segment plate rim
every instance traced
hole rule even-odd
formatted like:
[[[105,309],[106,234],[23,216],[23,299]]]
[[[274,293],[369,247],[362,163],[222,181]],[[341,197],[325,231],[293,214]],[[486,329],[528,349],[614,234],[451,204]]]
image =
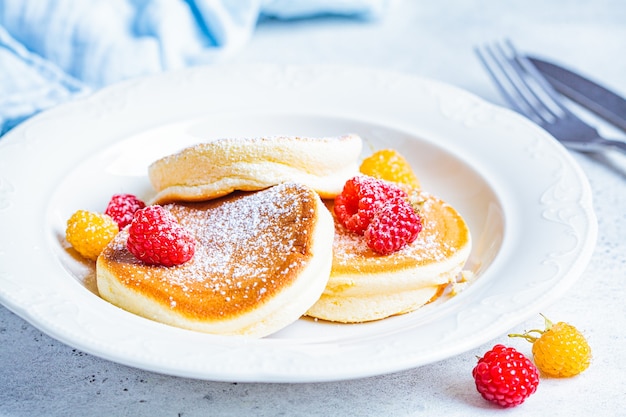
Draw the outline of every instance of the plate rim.
[[[388,373],[426,364],[452,356],[493,338],[537,312],[541,308],[564,293],[578,278],[591,257],[597,237],[597,223],[592,207],[590,186],[582,170],[570,154],[548,134],[525,119],[509,110],[497,107],[468,92],[436,80],[383,70],[330,66],[291,66],[266,64],[251,66],[227,65],[209,68],[194,68],[127,81],[103,89],[91,96],[61,105],[37,115],[11,130],[0,139],[0,161],[8,159],[2,156],[7,149],[18,154],[30,152],[39,139],[33,137],[44,127],[72,117],[74,110],[81,107],[104,109],[104,113],[91,115],[103,119],[120,117],[120,110],[108,108],[124,101],[130,106],[151,88],[163,84],[183,85],[187,88],[199,82],[214,82],[212,78],[233,70],[238,74],[263,74],[255,82],[285,79],[285,87],[306,88],[301,79],[314,80],[321,78],[331,79],[336,76],[344,80],[351,75],[374,79],[386,88],[394,89],[407,83],[415,83],[433,96],[451,96],[457,100],[451,107],[459,106],[464,116],[460,116],[463,123],[481,123],[480,118],[487,114],[499,118],[499,123],[511,123],[526,129],[541,140],[541,150],[552,154],[575,179],[579,186],[577,206],[586,221],[586,236],[577,247],[578,255],[573,263],[566,265],[567,274],[563,274],[560,287],[552,289],[549,295],[537,301],[532,309],[517,317],[500,317],[498,323],[484,330],[461,349],[450,348],[446,351],[431,352],[428,358],[420,360],[413,358],[381,364],[374,364],[348,372],[319,372],[312,370],[295,375],[286,374],[282,368],[256,368],[250,372],[240,369],[237,373],[230,370],[198,371],[177,366],[175,360],[165,363],[158,357],[128,358],[119,346],[101,346],[92,338],[70,332],[60,324],[46,319],[46,308],[57,308],[61,305],[71,310],[64,297],[79,290],[69,283],[65,290],[67,294],[58,296],[59,300],[46,301],[46,294],[28,294],[33,288],[20,287],[14,278],[14,274],[0,265],[0,283],[9,284],[0,286],[0,302],[12,311],[42,331],[63,342],[97,356],[127,365],[157,372],[193,378],[229,381],[280,382],[310,382],[348,379]],[[0,167],[0,212],[12,210],[6,207],[21,197],[20,190],[11,189],[10,175]],[[247,350],[259,351],[259,355],[271,358],[276,352],[267,352],[267,344],[276,346],[275,342],[246,341],[242,342]],[[232,349],[235,339],[215,338],[220,343]],[[0,260],[4,253],[11,253],[6,241],[0,244]],[[159,332],[163,325],[156,323],[149,325],[151,331]],[[20,296],[37,301],[26,306]],[[92,149],[84,145],[84,153],[88,153]],[[140,123],[133,128],[141,132]],[[180,329],[168,329],[175,333],[180,333]],[[42,252],[45,248],[39,248],[35,253]]]

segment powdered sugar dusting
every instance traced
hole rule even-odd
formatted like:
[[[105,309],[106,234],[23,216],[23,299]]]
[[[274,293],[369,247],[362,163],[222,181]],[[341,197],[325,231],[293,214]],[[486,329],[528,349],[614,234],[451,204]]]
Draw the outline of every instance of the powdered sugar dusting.
[[[423,227],[416,240],[391,256],[379,255],[373,252],[367,245],[363,236],[351,232],[347,230],[337,222],[335,222],[335,239],[333,243],[333,248],[335,255],[334,266],[351,267],[358,260],[357,265],[364,264],[387,264],[392,260],[394,264],[404,264],[409,263],[416,264],[424,264],[441,261],[450,257],[452,253],[457,251],[458,243],[447,236],[448,227],[445,223],[446,219],[441,217],[441,208],[448,205],[422,191],[421,196],[424,201],[420,211]]]
[[[196,252],[191,261],[179,266],[169,268],[145,266],[131,256],[125,248],[126,234],[120,232],[113,247],[115,252],[111,257],[116,259],[122,270],[118,275],[123,275],[127,286],[149,287],[161,294],[157,296],[173,309],[181,308],[185,300],[196,303],[202,301],[201,308],[210,314],[227,315],[230,311],[237,312],[272,295],[287,283],[296,278],[298,270],[307,262],[307,256],[310,222],[315,213],[313,199],[315,195],[308,189],[295,184],[283,184],[262,191],[234,196],[205,203],[171,204],[163,206],[176,217],[181,225],[191,231],[196,240]]]

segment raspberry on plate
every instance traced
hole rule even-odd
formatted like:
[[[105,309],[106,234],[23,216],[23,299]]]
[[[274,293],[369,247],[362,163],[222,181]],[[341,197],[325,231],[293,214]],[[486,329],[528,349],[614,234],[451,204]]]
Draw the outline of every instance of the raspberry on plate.
[[[342,191],[335,199],[334,210],[338,220],[346,229],[358,234],[363,235],[375,213],[383,204],[387,200],[395,198],[407,198],[407,193],[393,184],[379,179],[363,175],[359,175],[350,179],[346,182]]]
[[[472,372],[477,389],[484,399],[505,408],[512,407],[522,404],[526,399],[536,391],[539,383],[539,373],[534,364],[525,356],[512,347],[497,344],[480,359]]]
[[[129,234],[127,242],[127,248],[136,258],[149,265],[173,266],[183,264],[192,258],[195,252],[195,241],[193,237],[185,228],[180,225],[172,214],[161,206],[155,205],[146,207],[135,212],[133,219],[128,230]]]
[[[590,346],[582,333],[573,326],[564,322],[553,323],[545,317],[545,330],[532,330],[522,334],[511,334],[510,337],[522,337],[533,344],[532,351],[535,364],[544,375],[552,377],[571,377],[579,374],[589,367],[592,355]],[[531,333],[537,333],[536,337]]]
[[[422,228],[422,223],[420,218],[411,205],[405,198],[395,198],[386,201],[374,215],[364,234],[368,247],[379,254],[387,255],[397,251],[403,248],[407,245],[415,241]]]
[[[120,229],[131,223],[133,216],[136,211],[145,207],[145,203],[134,195],[130,194],[114,194],[110,200],[106,208],[105,213],[111,217],[117,222]]]
[[[119,230],[117,223],[108,215],[84,210],[78,210],[67,220],[66,235],[66,240],[71,244],[74,249],[84,257],[92,260],[96,260],[102,251],[115,236]]]

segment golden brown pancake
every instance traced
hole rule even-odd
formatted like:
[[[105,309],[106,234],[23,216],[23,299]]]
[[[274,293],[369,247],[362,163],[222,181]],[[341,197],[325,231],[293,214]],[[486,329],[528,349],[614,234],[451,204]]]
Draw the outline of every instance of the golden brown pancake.
[[[422,192],[423,203],[420,214],[423,222],[423,228],[416,241],[403,249],[390,255],[379,255],[368,248],[363,237],[348,231],[336,221],[331,276],[326,288],[317,303],[306,313],[310,316],[331,321],[353,323],[375,320],[415,310],[437,297],[445,286],[454,281],[468,258],[471,248],[471,235],[465,221],[455,209],[443,201],[427,193]],[[326,202],[332,210],[333,202]]]
[[[156,161],[149,166],[149,178],[157,193],[152,202],[160,204],[173,201],[201,201],[226,195],[236,190],[251,191],[262,189],[285,182],[299,182],[312,188],[323,198],[333,198],[341,191],[346,180],[358,172],[358,159],[361,153],[362,141],[356,134],[337,137],[318,138],[296,137],[239,138],[225,138],[192,146]]]
[[[196,238],[196,253],[189,262],[173,267],[149,266],[136,259],[126,248],[127,230],[122,230],[97,259],[97,284],[101,297],[128,311],[153,320],[183,328],[217,334],[261,337],[281,329],[299,318],[320,296],[328,280],[332,259],[333,222],[330,214],[317,194],[308,187],[292,183],[285,183],[262,191],[245,193],[241,192],[207,202],[166,204],[165,206]]]

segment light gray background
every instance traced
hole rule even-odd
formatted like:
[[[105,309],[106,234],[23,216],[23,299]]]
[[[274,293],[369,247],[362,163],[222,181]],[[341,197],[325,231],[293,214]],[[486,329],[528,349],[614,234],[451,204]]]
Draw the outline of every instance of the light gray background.
[[[510,340],[504,335],[477,349],[441,362],[393,374],[342,382],[303,384],[258,384],[209,382],[171,377],[127,367],[85,354],[46,336],[4,308],[0,306],[0,416],[38,416],[94,415],[109,416],[224,416],[235,415],[284,416],[350,415],[369,416],[480,416],[489,415],[618,416],[626,409],[625,344],[626,313],[625,292],[626,250],[626,158],[618,154],[595,158],[575,155],[592,184],[600,235],[593,259],[578,283],[543,313],[554,319],[570,321],[586,333],[595,354],[592,366],[581,376],[567,380],[543,379],[537,393],[520,407],[505,411],[490,406],[475,392],[471,372],[477,358],[497,342],[507,343],[530,355],[530,345],[522,340]],[[365,23],[340,18],[324,18],[294,22],[263,22],[248,45],[230,60],[235,63],[342,64],[396,70],[449,82],[499,104],[504,104],[471,51],[475,45],[509,36],[522,50],[552,57],[593,76],[626,95],[626,2],[619,0],[581,1],[570,0],[556,1],[525,0],[503,1],[425,1],[397,0],[381,22]],[[539,317],[510,330],[517,332],[543,325]],[[625,139],[623,134],[607,128],[607,132]]]

